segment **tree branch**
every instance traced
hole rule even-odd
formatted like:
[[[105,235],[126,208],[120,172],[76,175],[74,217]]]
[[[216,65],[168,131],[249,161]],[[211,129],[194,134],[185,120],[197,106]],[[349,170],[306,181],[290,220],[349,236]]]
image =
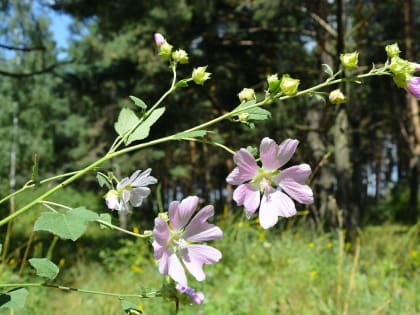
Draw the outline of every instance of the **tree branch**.
[[[0,48],[11,50],[20,51],[24,51],[26,52],[38,50],[44,50],[47,48],[44,46],[26,47],[17,47],[4,44],[0,44]]]
[[[63,65],[72,63],[74,61],[72,60],[68,60],[70,61],[66,61],[58,63],[53,64],[45,68],[39,70],[28,72],[21,72],[23,73],[15,72],[11,72],[3,70],[0,69],[0,76],[6,76],[14,78],[21,78],[33,76],[53,72],[54,69],[58,67]]]

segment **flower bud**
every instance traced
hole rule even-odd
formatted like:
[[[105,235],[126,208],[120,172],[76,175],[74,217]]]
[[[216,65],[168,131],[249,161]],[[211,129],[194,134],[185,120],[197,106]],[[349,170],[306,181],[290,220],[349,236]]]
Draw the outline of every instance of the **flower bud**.
[[[280,81],[277,74],[272,74],[274,75],[270,75],[267,77],[267,81],[269,86],[269,91],[272,93],[276,93],[279,91],[280,85]]]
[[[253,89],[249,88],[244,88],[238,95],[240,102],[242,103],[256,99],[255,93]]]
[[[249,113],[240,113],[238,117],[240,122],[243,123],[249,122],[248,121],[250,115],[249,114]]]
[[[407,88],[408,92],[418,99],[420,99],[420,77],[413,77],[409,79],[408,86]]]
[[[160,46],[164,43],[166,42],[166,41],[163,35],[159,33],[155,33],[154,36],[154,38],[156,45]]]
[[[417,66],[415,63],[412,63],[399,57],[392,57],[390,65],[390,69],[393,75],[393,79],[397,86],[403,88],[407,88],[407,87],[409,80],[412,76],[416,70]]]
[[[159,55],[166,57],[170,57],[171,55],[173,46],[168,43],[165,40],[159,47]]]
[[[387,55],[390,58],[397,57],[399,54],[401,52],[397,43],[393,43],[395,44],[387,45],[385,48]]]
[[[172,53],[172,57],[174,61],[180,63],[180,64],[184,64],[188,63],[189,59],[188,55],[186,51],[181,49],[179,49]]]
[[[211,73],[207,72],[206,73],[207,66],[200,66],[202,67],[194,68],[192,74],[192,79],[195,83],[199,85],[203,85],[206,80],[210,79]]]
[[[333,104],[340,104],[345,102],[346,100],[345,96],[344,95],[339,88],[335,90],[331,91],[329,95],[329,101]]]
[[[358,66],[358,52],[354,52],[352,53],[341,54],[340,56],[340,58],[342,65],[346,68],[354,68]]]
[[[301,80],[291,78],[288,74],[286,74],[282,76],[282,78],[280,84],[281,91],[286,95],[291,96],[295,94],[297,92],[300,81]]]

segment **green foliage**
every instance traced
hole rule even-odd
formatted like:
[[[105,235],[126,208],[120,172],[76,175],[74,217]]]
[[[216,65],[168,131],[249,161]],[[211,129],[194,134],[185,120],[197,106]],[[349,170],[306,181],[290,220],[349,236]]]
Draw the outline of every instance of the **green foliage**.
[[[146,139],[149,135],[151,126],[162,116],[165,111],[165,107],[161,107],[154,110],[144,118],[139,119],[135,113],[131,110],[127,108],[123,108],[120,113],[118,117],[118,121],[114,125],[115,129],[119,135],[125,139],[125,144],[128,145],[134,141]]]
[[[46,278],[47,280],[51,280],[55,279],[59,272],[59,269],[57,265],[56,265],[48,259],[46,258],[32,258],[28,260],[30,261],[29,262],[36,270],[36,272],[38,276]]]
[[[17,309],[21,309],[25,306],[25,302],[29,293],[25,288],[16,288],[0,295],[0,309],[5,308]]]
[[[79,207],[67,211],[63,213],[57,212],[43,212],[39,218],[35,223],[34,228],[35,231],[48,231],[64,239],[69,239],[76,241],[85,231],[88,223],[94,221],[98,220],[98,215],[94,212],[90,211],[83,207]]]

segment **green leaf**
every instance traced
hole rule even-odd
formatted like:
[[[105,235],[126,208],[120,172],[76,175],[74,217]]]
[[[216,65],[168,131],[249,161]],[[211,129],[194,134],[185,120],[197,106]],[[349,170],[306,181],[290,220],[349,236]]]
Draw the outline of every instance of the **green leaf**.
[[[94,221],[98,219],[98,215],[96,213],[86,209],[84,207],[80,207],[69,210],[63,213],[43,212],[35,223],[34,228],[35,231],[48,231],[64,239],[70,239],[74,241],[78,239],[84,233],[89,222]]]
[[[328,77],[333,77],[334,75],[333,71],[329,65],[327,64],[322,64],[322,67],[323,65],[325,69],[324,72],[330,76]]]
[[[193,138],[202,137],[204,136],[209,132],[205,130],[195,130],[197,131],[184,132],[178,133],[174,135],[175,140],[176,139]]]
[[[101,213],[103,214],[99,214],[99,219],[106,222],[111,224],[112,222],[112,218],[110,214],[108,213]],[[105,225],[100,223],[100,228],[103,229],[110,228]]]
[[[184,79],[179,81],[175,84],[175,88],[181,88],[186,87],[188,86],[188,82],[187,79]]]
[[[26,299],[29,293],[25,288],[17,288],[12,290],[11,290],[6,293],[0,294],[0,309],[3,308],[23,308],[25,305]]]
[[[150,132],[150,129],[153,124],[162,116],[165,111],[165,107],[161,107],[154,110],[134,131],[128,138],[126,142],[127,145],[134,141],[139,140],[141,140],[147,138]]]
[[[147,107],[147,106],[144,101],[141,100],[141,99],[134,96],[129,96],[132,101],[133,101],[135,105],[143,109],[146,109]]]
[[[109,189],[111,189],[111,186],[109,182],[108,178],[105,174],[101,173],[98,172],[96,176],[97,179],[100,186],[101,187],[105,186]]]
[[[143,314],[143,310],[141,305],[139,305],[139,306],[129,301],[123,300],[121,300],[121,305],[125,312],[130,315],[138,315]]]
[[[237,115],[239,115],[243,113],[245,113],[249,114],[248,121],[257,120],[265,120],[271,117],[271,113],[269,111],[259,107],[254,108],[242,111]],[[241,109],[252,105],[256,103],[256,100],[253,100],[246,102],[239,105],[235,110]]]
[[[130,130],[134,128],[139,122],[140,121],[136,114],[132,110],[127,108],[123,108],[120,113],[117,121],[114,125],[114,127],[118,135],[122,136]]]
[[[31,258],[33,259],[29,259],[29,263],[35,268],[38,276],[46,278],[49,280],[53,280],[57,275],[59,271],[59,269],[57,265],[56,265],[48,259],[46,258]]]

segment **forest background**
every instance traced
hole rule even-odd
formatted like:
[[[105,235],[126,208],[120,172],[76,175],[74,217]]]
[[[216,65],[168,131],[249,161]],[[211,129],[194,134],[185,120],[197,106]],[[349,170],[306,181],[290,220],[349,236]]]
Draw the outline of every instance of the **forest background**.
[[[359,71],[365,71],[386,60],[385,45],[397,42],[405,59],[420,62],[420,0],[365,1],[361,0],[311,1],[226,0],[222,1],[151,1],[1,0],[0,5],[0,192],[2,196],[14,191],[31,178],[34,159],[39,160],[39,177],[43,178],[78,169],[101,157],[115,138],[113,125],[121,107],[133,106],[129,96],[134,95],[151,104],[168,88],[170,77],[167,66],[157,54],[152,34],[159,31],[173,44],[188,51],[192,65],[207,65],[213,77],[203,86],[193,86],[178,91],[167,100],[167,114],[152,128],[150,138],[156,138],[181,130],[232,109],[238,104],[237,94],[245,87],[254,88],[257,93],[264,94],[267,74],[286,73],[301,80],[301,86],[311,86],[325,79],[323,63],[338,70],[340,52],[359,51]],[[389,77],[375,77],[358,85],[347,83],[340,86],[347,99],[345,104],[335,105],[315,97],[300,97],[270,106],[271,119],[257,123],[256,128],[223,122],[212,137],[232,148],[257,146],[261,138],[268,136],[279,142],[288,137],[301,140],[295,161],[306,161],[315,171],[310,183],[315,195],[315,203],[304,210],[305,215],[292,220],[284,220],[272,233],[309,233],[301,244],[312,249],[319,242],[329,244],[331,234],[343,230],[349,245],[364,231],[369,234],[375,227],[395,245],[404,242],[404,261],[391,261],[393,272],[403,266],[411,268],[408,277],[419,276],[418,252],[420,125],[418,100],[397,88]],[[104,166],[110,168],[122,179],[134,170],[151,168],[160,182],[152,197],[160,196],[165,207],[172,201],[194,193],[215,206],[219,220],[233,222],[242,211],[231,202],[232,187],[226,183],[226,176],[234,167],[231,155],[205,143],[168,143],[119,158]],[[75,247],[64,241],[59,249],[50,245],[50,238],[31,234],[31,226],[39,214],[39,208],[15,222],[10,239],[6,241],[6,228],[2,228],[2,261],[12,273],[25,274],[24,251],[30,237],[33,255],[51,248],[56,260]],[[74,203],[82,203],[91,209],[105,209],[104,190],[99,189],[94,175],[84,178],[56,198]],[[150,229],[157,210],[156,198],[150,198],[142,208],[129,216],[114,215],[123,227]],[[65,50],[58,48],[51,27],[52,13],[70,17],[70,35]],[[99,257],[88,250],[102,235],[93,233],[82,247],[81,259],[68,265],[79,269],[88,257],[102,258],[110,256],[104,247]],[[3,217],[38,193],[31,191],[0,207],[0,213]],[[404,306],[408,314],[420,311],[420,300],[416,299]],[[326,298],[324,308],[345,310],[344,298],[331,304]],[[109,249],[124,248],[129,254],[132,244],[122,247],[108,240]],[[348,249],[351,270],[356,248]],[[390,248],[382,259],[393,259],[395,253]],[[180,74],[190,75],[191,67],[180,67]],[[111,269],[119,264],[111,259],[104,263]],[[392,302],[376,302],[372,310]],[[257,230],[255,243],[260,242],[261,232]]]

